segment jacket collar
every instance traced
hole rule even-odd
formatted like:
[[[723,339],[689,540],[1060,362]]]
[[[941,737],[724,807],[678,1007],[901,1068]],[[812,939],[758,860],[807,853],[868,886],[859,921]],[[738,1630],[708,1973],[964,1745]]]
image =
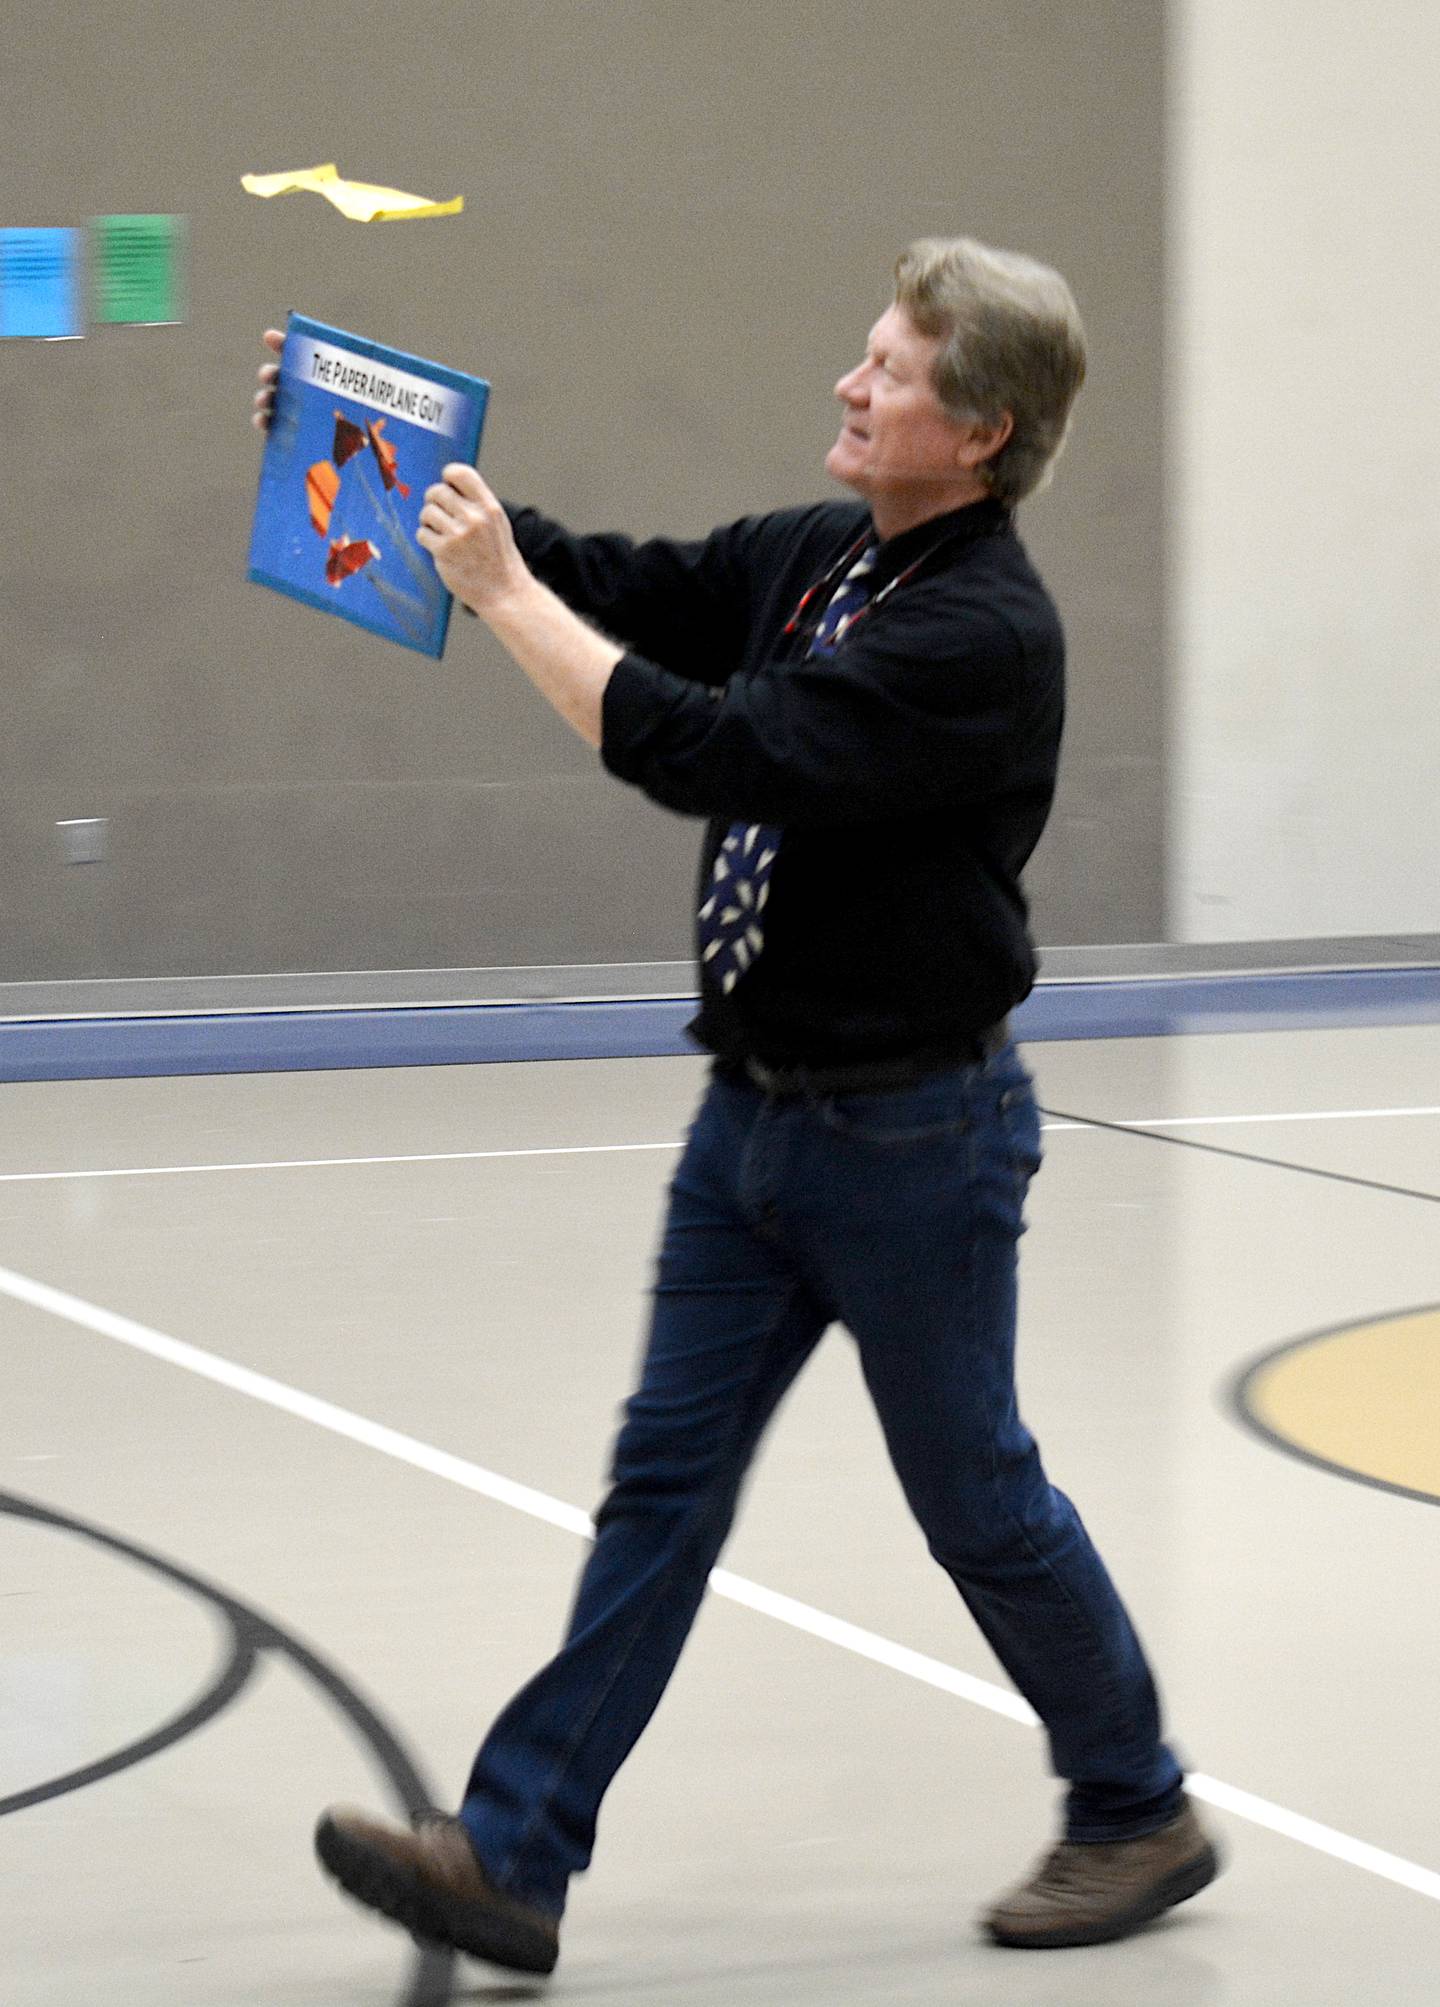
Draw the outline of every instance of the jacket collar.
[[[879,543],[876,564],[876,582],[882,583],[927,558],[931,552],[948,554],[961,545],[979,537],[999,532],[1010,527],[1010,510],[990,496],[931,518]]]

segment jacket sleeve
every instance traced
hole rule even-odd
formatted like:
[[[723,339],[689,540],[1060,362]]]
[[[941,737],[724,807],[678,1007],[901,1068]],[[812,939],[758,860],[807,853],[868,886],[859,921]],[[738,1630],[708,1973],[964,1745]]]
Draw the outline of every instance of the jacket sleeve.
[[[733,673],[742,651],[749,615],[742,553],[752,534],[752,518],[718,530],[706,539],[687,542],[658,539],[638,542],[622,534],[575,535],[533,509],[507,506],[517,545],[529,568],[576,612],[685,683],[720,684]]]
[[[617,663],[604,698],[602,756],[610,771],[679,813],[793,825],[860,823],[980,802],[1011,785],[1041,741],[1052,747],[1059,728],[1062,680],[1059,636],[1024,643],[1015,626],[988,606],[949,599],[940,607],[919,592],[865,621],[834,658],[762,663],[713,692],[695,688],[634,651]]]

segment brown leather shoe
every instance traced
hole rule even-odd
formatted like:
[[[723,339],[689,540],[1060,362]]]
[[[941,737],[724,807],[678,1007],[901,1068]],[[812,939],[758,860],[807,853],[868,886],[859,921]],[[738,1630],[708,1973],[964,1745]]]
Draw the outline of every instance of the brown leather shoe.
[[[1030,1879],[999,1900],[982,1922],[996,1944],[1021,1948],[1057,1948],[1098,1944],[1124,1937],[1203,1889],[1219,1873],[1220,1857],[1187,1800],[1181,1813],[1165,1827],[1136,1839],[1112,1843],[1063,1843],[1055,1847]]]
[[[558,1924],[554,1918],[497,1890],[484,1872],[459,1819],[438,1813],[419,1817],[413,1831],[379,1822],[350,1807],[333,1807],[321,1816],[314,1842],[321,1863],[349,1894],[404,1926],[419,1941],[444,1945],[508,1969],[532,1973],[551,1973],[558,1959]]]

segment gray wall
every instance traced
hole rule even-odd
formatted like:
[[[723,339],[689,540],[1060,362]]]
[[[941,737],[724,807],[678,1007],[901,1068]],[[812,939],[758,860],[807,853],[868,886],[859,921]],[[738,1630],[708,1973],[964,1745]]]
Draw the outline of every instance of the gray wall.
[[[686,953],[694,830],[610,782],[473,623],[458,623],[439,666],[248,585],[242,577],[259,448],[245,421],[260,327],[292,307],[491,377],[495,389],[481,465],[496,486],[581,526],[696,533],[729,516],[828,492],[821,462],[836,425],[831,389],[886,301],[893,255],[914,234],[960,229],[1055,260],[1075,284],[1092,336],[1092,373],[1054,490],[1022,513],[1022,529],[1057,594],[1071,634],[1074,696],[1064,796],[1031,877],[1038,935],[1052,943],[1155,938],[1161,929],[1163,703],[1161,426],[1163,11],[1136,0],[918,0],[895,9],[829,0],[702,7],[671,0],[495,0],[490,4],[205,7],[92,3],[11,10],[0,82],[6,224],[67,224],[104,211],[183,211],[191,217],[187,325],[97,332],[81,343],[0,345],[0,387],[8,432],[0,561],[0,980],[666,959]],[[457,220],[358,227],[309,195],[256,201],[239,175],[331,160],[352,175],[467,201]],[[62,863],[57,819],[108,816],[112,855],[100,866]]]

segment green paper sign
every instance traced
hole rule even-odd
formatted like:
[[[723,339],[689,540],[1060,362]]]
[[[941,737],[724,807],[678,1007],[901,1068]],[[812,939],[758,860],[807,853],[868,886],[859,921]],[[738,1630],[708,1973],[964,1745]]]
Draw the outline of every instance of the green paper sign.
[[[183,319],[178,281],[184,218],[165,215],[113,215],[92,219],[94,258],[94,317],[100,323],[147,324],[174,323]]]

